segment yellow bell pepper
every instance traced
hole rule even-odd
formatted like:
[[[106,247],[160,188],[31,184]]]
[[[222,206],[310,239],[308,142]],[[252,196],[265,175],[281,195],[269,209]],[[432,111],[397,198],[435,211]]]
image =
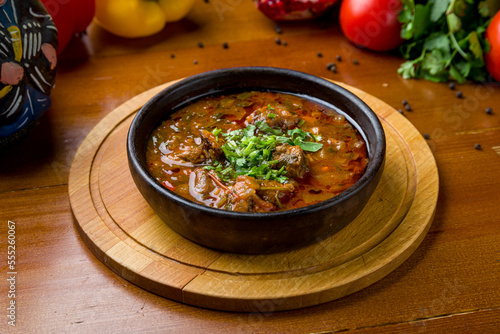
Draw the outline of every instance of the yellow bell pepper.
[[[114,34],[119,36],[132,38],[149,36],[161,31],[167,22],[173,22],[181,19],[188,14],[193,5],[195,0],[97,0],[96,5],[95,19],[97,23],[106,30]]]

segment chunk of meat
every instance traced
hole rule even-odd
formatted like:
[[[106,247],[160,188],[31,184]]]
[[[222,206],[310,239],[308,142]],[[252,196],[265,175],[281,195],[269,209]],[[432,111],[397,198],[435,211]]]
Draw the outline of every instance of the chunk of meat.
[[[228,189],[213,171],[208,171],[203,168],[196,168],[189,176],[189,194],[195,199],[208,206],[220,208],[226,205],[231,196]]]
[[[208,171],[202,168],[196,168],[190,175],[189,185],[189,189],[192,196],[196,198],[204,198],[208,196],[216,187],[216,185],[213,180],[210,176]]]
[[[232,189],[235,194],[241,199],[245,200],[251,197],[256,194],[256,191],[259,187],[259,183],[253,177],[245,175],[238,175],[235,183]]]
[[[231,193],[234,195],[232,205],[232,211],[249,212],[265,212],[274,211],[276,207],[274,204],[261,198],[257,194],[257,190],[260,186],[256,179],[252,177],[244,175],[238,175],[236,182],[231,189]]]
[[[208,160],[215,161],[220,159],[223,155],[222,146],[224,142],[222,138],[218,138],[210,132],[206,130],[200,130],[200,138],[188,138],[176,145],[171,145],[168,147],[172,149],[172,158],[178,157],[185,161],[195,164],[199,164]]]
[[[220,158],[224,155],[222,148],[225,142],[222,138],[219,138],[209,131],[204,129],[200,132],[203,143],[203,148],[207,156],[209,156],[212,160],[216,160]]]
[[[202,162],[206,159],[205,152],[202,146],[196,144],[193,138],[187,138],[177,149],[173,150],[172,155],[180,158],[185,161],[192,162],[190,163],[197,164]]]
[[[277,181],[273,180],[259,180],[260,185],[256,192],[259,197],[266,201],[274,204],[280,207],[284,204],[288,203],[295,190],[295,186],[291,183],[283,184]]]
[[[284,166],[286,171],[286,176],[292,178],[303,178],[308,171],[306,159],[302,149],[298,146],[292,146],[288,144],[283,144],[277,146],[273,152],[273,160],[279,160],[274,166],[274,168],[278,169]]]
[[[283,108],[277,106],[271,109],[268,107],[264,107],[257,109],[246,118],[246,122],[249,124],[254,124],[259,121],[263,121],[271,127],[279,127],[284,130],[294,128],[301,120],[299,116],[295,115]],[[269,114],[274,114],[275,116],[269,118]]]
[[[253,207],[254,206],[252,197],[247,200],[241,200],[234,198],[230,207],[230,210],[240,212],[254,212]]]
[[[276,209],[275,205],[269,202],[262,199],[257,195],[253,195],[252,198],[254,205],[254,211],[259,212],[270,212],[275,210]]]
[[[232,202],[232,210],[242,212],[249,212],[253,211],[254,202],[253,197],[256,193],[256,189],[260,186],[253,177],[243,175],[239,175],[236,180],[235,184],[231,188],[231,194],[233,195]]]

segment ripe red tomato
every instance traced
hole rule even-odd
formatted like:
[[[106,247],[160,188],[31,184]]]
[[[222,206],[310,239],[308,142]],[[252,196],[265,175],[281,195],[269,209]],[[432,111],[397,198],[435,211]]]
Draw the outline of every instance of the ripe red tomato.
[[[356,45],[376,51],[387,51],[395,48],[402,44],[403,40],[400,35],[401,31],[401,25],[398,19],[398,14],[402,8],[402,4],[400,0],[343,0],[340,9],[340,15],[339,19],[341,28],[345,36]]]
[[[489,53],[485,54],[485,58],[486,66],[488,71],[492,76],[495,80],[500,81],[500,11],[495,14],[487,29],[485,34],[485,38],[489,41],[490,47]]]

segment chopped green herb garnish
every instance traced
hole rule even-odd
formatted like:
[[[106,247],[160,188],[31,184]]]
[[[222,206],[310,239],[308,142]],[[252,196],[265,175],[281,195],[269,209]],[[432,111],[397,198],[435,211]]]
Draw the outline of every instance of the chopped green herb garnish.
[[[322,136],[320,135],[316,135],[312,134],[312,138],[317,142],[320,142],[322,140]]]
[[[203,167],[208,170],[214,170],[222,180],[234,179],[238,175],[246,175],[261,179],[265,179],[276,180],[281,183],[285,182],[289,179],[285,176],[286,172],[284,165],[277,169],[273,169],[273,165],[279,162],[278,160],[273,160],[272,153],[276,146],[285,143],[295,146],[300,146],[304,151],[311,152],[316,152],[322,148],[324,144],[313,142],[321,138],[310,133],[297,128],[287,131],[285,135],[282,130],[278,128],[272,128],[266,122],[258,121],[255,125],[249,124],[246,128],[238,130],[234,130],[227,133],[221,133],[221,131],[212,131],[213,134],[222,135],[225,139],[225,144],[221,147],[228,162],[223,165],[217,161],[211,166]]]
[[[266,123],[262,121],[257,121],[255,124],[259,130],[267,134],[281,135],[282,134],[282,130],[279,128],[273,128],[271,127]]]
[[[274,113],[269,113],[267,117],[271,118],[272,119],[276,118],[277,115]]]
[[[215,128],[216,129],[212,130],[212,134],[217,137],[222,130],[223,129]]]

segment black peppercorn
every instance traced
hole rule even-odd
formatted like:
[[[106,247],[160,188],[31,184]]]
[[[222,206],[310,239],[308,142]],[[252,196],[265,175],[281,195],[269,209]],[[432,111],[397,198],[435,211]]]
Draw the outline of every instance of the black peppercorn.
[[[198,42],[198,46],[199,48],[203,48],[204,46],[205,45],[201,42]]]
[[[410,105],[408,104],[405,105],[405,110],[408,111],[412,111],[412,109]]]
[[[225,42],[224,41],[223,46],[224,49],[228,49],[229,47],[227,42]]]
[[[275,42],[277,45],[281,45],[281,41],[278,37],[277,39],[276,37]]]
[[[423,135],[426,140],[430,139],[430,135],[428,133],[424,133],[424,135]]]
[[[354,59],[353,62],[354,65],[358,65],[359,63],[360,62],[356,59]]]
[[[493,111],[491,107],[487,107],[485,111],[487,115],[488,114],[492,114],[492,110]]]
[[[403,105],[407,105],[408,103],[408,102],[405,98],[402,102]]]
[[[275,28],[276,33],[278,34],[282,34],[282,28],[281,30],[280,26],[276,25]]]
[[[318,52],[317,55],[317,57],[321,58],[322,56],[323,58],[323,54],[320,52]]]
[[[340,55],[336,55],[336,60],[340,62],[341,60],[342,62],[342,59]]]
[[[455,88],[455,83],[453,82],[452,81],[449,85],[449,89],[452,90],[456,89]]]
[[[456,97],[459,98],[463,98],[463,92],[462,91],[458,91],[456,94]]]
[[[475,144],[475,146],[474,146],[476,150],[481,150],[482,148],[480,144]]]

